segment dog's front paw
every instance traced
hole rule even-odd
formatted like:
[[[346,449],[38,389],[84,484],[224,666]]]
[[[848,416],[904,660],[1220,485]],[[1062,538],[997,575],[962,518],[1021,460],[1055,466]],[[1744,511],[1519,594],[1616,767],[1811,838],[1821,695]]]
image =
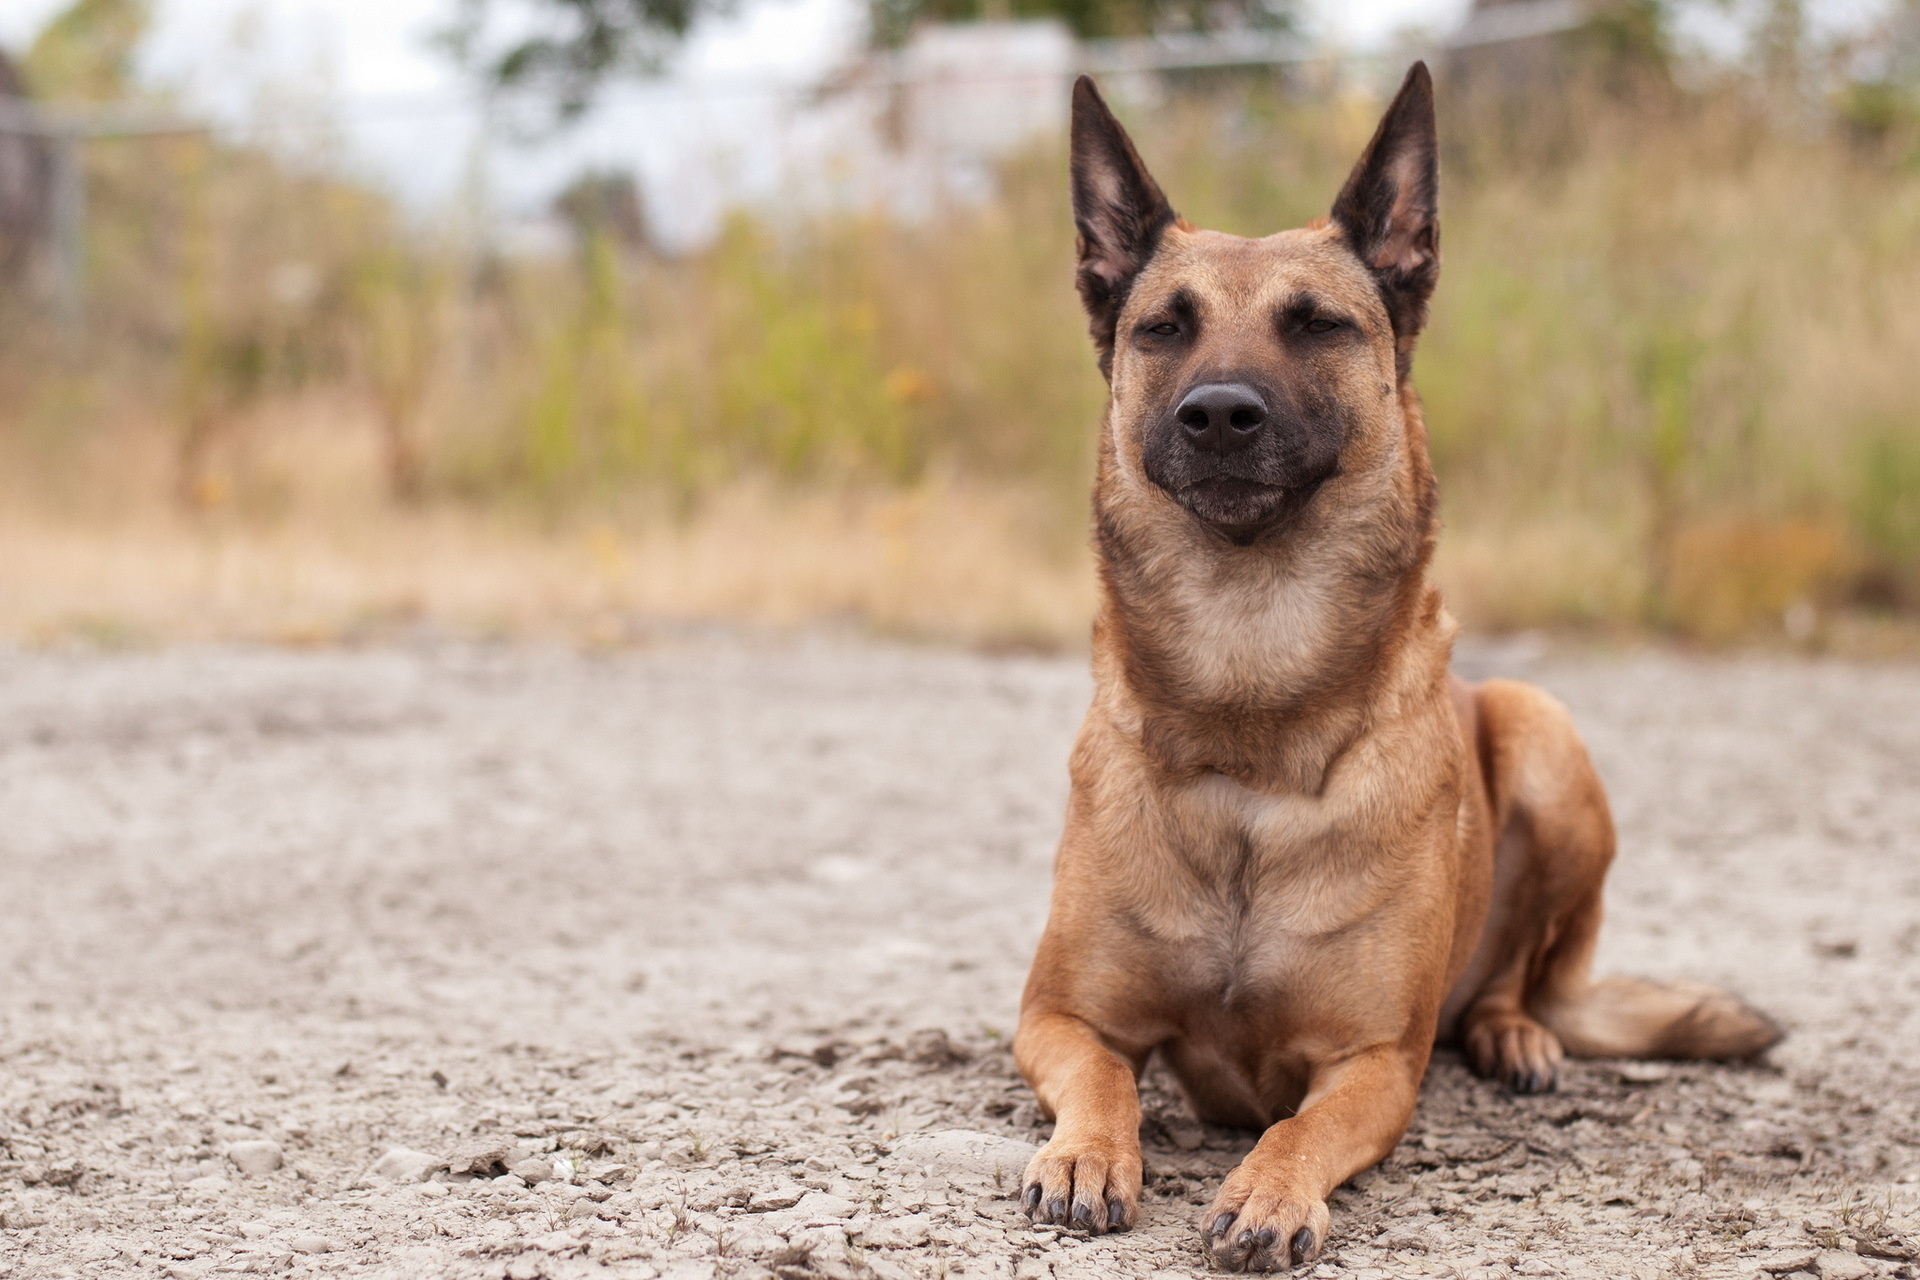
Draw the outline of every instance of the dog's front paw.
[[[1330,1215],[1324,1201],[1310,1195],[1297,1194],[1279,1182],[1264,1178],[1242,1166],[1229,1176],[1199,1225],[1203,1246],[1214,1265],[1229,1271],[1280,1271],[1318,1258],[1330,1228]]]
[[[1022,1206],[1031,1221],[1083,1229],[1094,1233],[1127,1230],[1137,1223],[1142,1183],[1142,1162],[1137,1140],[1089,1139],[1063,1139],[1057,1136],[1038,1151],[1028,1165],[1023,1183]]]

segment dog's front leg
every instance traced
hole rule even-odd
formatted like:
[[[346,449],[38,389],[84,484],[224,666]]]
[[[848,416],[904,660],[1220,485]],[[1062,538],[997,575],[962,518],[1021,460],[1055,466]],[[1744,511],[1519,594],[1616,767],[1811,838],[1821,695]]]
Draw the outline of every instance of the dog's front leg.
[[[1131,1228],[1137,1221],[1143,1169],[1139,1143],[1140,1108],[1134,1069],[1081,1018],[1058,1012],[1029,1011],[1023,1015],[1014,1042],[1015,1059],[1043,1107],[1057,1122],[1053,1136],[1031,1159],[1024,1177],[1022,1204],[1032,1221],[1082,1228],[1096,1233]]]
[[[1396,1145],[1412,1114],[1426,1057],[1386,1044],[1313,1071],[1309,1092],[1297,1115],[1272,1125],[1236,1170],[1228,1176],[1200,1225],[1204,1246],[1216,1264],[1227,1270],[1265,1271],[1284,1268],[1315,1259],[1326,1241],[1330,1218],[1324,1199],[1343,1180],[1383,1159]]]

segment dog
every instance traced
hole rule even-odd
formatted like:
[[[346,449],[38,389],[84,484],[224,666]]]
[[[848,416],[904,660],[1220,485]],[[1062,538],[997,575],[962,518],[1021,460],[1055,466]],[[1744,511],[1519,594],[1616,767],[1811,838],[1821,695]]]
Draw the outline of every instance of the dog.
[[[1435,1041],[1457,1042],[1474,1070],[1522,1093],[1553,1089],[1562,1055],[1743,1059],[1772,1046],[1781,1029],[1732,994],[1699,985],[1588,976],[1615,837],[1604,791],[1565,708],[1537,688],[1501,679],[1469,686],[1449,673],[1455,625],[1426,574],[1436,534],[1436,487],[1410,365],[1439,271],[1437,133],[1430,73],[1415,63],[1325,219],[1255,240],[1199,229],[1178,217],[1088,77],[1073,92],[1070,175],[1081,296],[1110,396],[1100,435],[1093,508],[1102,598],[1093,635],[1094,697],[1070,759],[1071,788],[1047,921],[1023,996],[1014,1057],[1056,1129],[1025,1170],[1021,1196],[1030,1219],[1099,1233],[1137,1224],[1143,1175],[1137,1078],[1158,1053],[1204,1121],[1265,1130],[1198,1224],[1208,1257],[1226,1270],[1277,1270],[1316,1259],[1329,1235],[1328,1193],[1388,1154],[1405,1131]]]

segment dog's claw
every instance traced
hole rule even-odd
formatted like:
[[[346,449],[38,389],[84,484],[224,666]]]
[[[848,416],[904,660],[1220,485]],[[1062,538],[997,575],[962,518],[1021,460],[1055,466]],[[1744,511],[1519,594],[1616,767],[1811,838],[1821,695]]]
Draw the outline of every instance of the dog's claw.
[[[1071,1225],[1076,1228],[1091,1231],[1098,1230],[1099,1225],[1096,1219],[1093,1205],[1083,1200],[1076,1200],[1072,1207]]]
[[[1055,1198],[1047,1204],[1046,1221],[1064,1225],[1068,1222],[1068,1202],[1063,1198]]]
[[[1302,1227],[1292,1238],[1290,1243],[1291,1263],[1296,1265],[1310,1259],[1315,1248],[1315,1239],[1311,1228]]]
[[[1219,1240],[1224,1238],[1236,1217],[1233,1212],[1226,1212],[1219,1215],[1211,1226],[1209,1233],[1214,1239]]]
[[[1037,1182],[1028,1186],[1022,1195],[1023,1209],[1029,1219],[1034,1218],[1037,1211],[1042,1194],[1042,1189]]]
[[[1126,1208],[1124,1203],[1117,1199],[1109,1199],[1108,1204],[1107,1222],[1110,1230],[1123,1230],[1125,1225]]]

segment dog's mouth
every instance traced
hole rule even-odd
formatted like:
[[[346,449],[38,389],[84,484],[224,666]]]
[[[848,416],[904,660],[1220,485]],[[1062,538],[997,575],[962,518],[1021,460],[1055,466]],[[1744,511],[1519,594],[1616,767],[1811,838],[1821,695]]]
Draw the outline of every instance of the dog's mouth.
[[[1319,486],[1319,480],[1304,486],[1284,486],[1231,475],[1220,474],[1197,480],[1168,491],[1175,500],[1209,530],[1237,545],[1245,545],[1277,526],[1298,510]]]

